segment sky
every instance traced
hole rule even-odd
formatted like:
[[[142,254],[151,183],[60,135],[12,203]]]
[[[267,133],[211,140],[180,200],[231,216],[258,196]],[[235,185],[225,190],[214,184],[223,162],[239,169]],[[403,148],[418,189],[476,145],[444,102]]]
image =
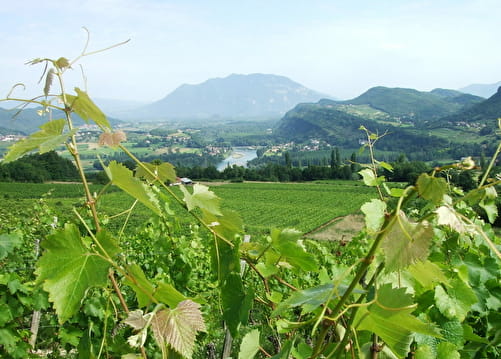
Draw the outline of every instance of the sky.
[[[151,102],[163,98],[182,84],[197,84],[213,78],[237,74],[264,73],[285,76],[309,88],[339,99],[354,98],[374,86],[403,87],[427,91],[438,87],[456,89],[472,84],[490,84],[501,81],[501,1],[495,0],[284,0],[210,0],[20,0],[0,3],[0,98],[4,97],[15,83],[25,83],[26,89],[17,88],[13,95],[20,97],[31,97],[42,93],[43,84],[37,84],[44,66],[25,65],[30,59],[67,57],[71,61],[82,53],[87,37],[84,27],[90,31],[89,52],[131,39],[127,44],[96,54],[82,57],[66,74],[65,85],[70,89],[76,86],[88,90],[90,97]]]

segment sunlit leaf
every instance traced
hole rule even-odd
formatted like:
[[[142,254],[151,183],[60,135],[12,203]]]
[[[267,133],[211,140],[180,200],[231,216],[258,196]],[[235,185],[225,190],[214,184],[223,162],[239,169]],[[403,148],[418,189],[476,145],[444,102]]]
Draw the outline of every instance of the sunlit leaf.
[[[60,323],[64,322],[77,312],[87,290],[93,286],[106,286],[109,263],[92,252],[84,245],[77,227],[71,224],[67,224],[64,229],[57,231],[42,242],[42,246],[45,250],[37,265],[36,273],[38,277],[37,280],[49,294],[49,298],[54,304]]]
[[[448,226],[459,233],[466,233],[469,229],[466,223],[465,224],[460,215],[452,208],[444,205],[440,207],[436,210],[437,216],[437,221],[439,225],[444,225]]]
[[[293,229],[287,228],[282,230],[273,229],[271,235],[272,239],[273,249],[279,253],[281,261],[286,262],[295,267],[298,267],[306,271],[315,271],[318,269],[318,265],[316,261],[315,256],[305,251],[305,250],[299,243],[302,233]]]
[[[447,191],[447,184],[444,178],[438,177],[433,177],[423,172],[419,177],[417,181],[417,186],[419,194],[423,198],[431,201],[435,204],[439,204],[442,200],[444,195]]]
[[[167,345],[188,359],[192,357],[197,332],[206,330],[204,321],[198,304],[190,300],[185,300],[178,305],[175,309],[166,309],[158,311],[154,316],[152,320],[151,325],[156,341],[162,346]]]
[[[485,196],[479,204],[485,211],[488,217],[490,223],[494,223],[498,215],[498,208],[496,203],[497,193],[495,187],[487,187],[485,190]]]
[[[439,342],[437,346],[437,354],[436,358],[439,359],[460,359],[461,357],[460,353],[455,349],[457,349],[455,345],[451,343],[445,342]]]
[[[64,133],[63,132],[66,122],[64,119],[56,119],[48,122],[40,126],[41,130],[32,134],[28,137],[13,144],[4,158],[3,163],[7,163],[15,160],[27,153],[38,148],[40,153],[44,153],[53,150],[62,144],[71,136],[77,132],[77,129]]]
[[[159,165],[150,163],[142,163],[150,172],[154,174],[153,176],[140,166],[137,167],[135,175],[137,177],[146,179],[149,182],[153,182],[157,180],[161,182],[167,182],[165,181],[176,182],[176,174],[173,165],[167,162],[164,162]]]
[[[408,270],[412,275],[414,279],[418,282],[426,289],[433,289],[437,283],[442,283],[448,285],[449,281],[448,279],[439,267],[435,264],[429,261],[419,261],[409,266]]]
[[[195,208],[200,208],[205,210],[215,215],[221,216],[222,214],[220,210],[220,198],[216,196],[214,192],[210,191],[208,187],[197,183],[193,185],[193,192],[189,193],[187,189],[183,186],[180,187],[184,195],[184,200],[186,204],[189,211],[193,210]]]
[[[75,111],[87,124],[91,120],[99,126],[111,130],[111,127],[103,112],[99,108],[90,98],[86,92],[79,89],[80,88],[75,88],[75,92],[77,93],[77,96],[67,94],[66,97],[72,110]]]
[[[358,172],[363,178],[365,185],[370,186],[377,186],[379,183],[374,173],[371,169],[367,168],[364,169]]]
[[[149,187],[139,179],[134,177],[132,172],[122,164],[113,161],[104,169],[113,184],[117,186],[152,210],[157,214],[161,214],[160,206],[158,200],[151,187]]]
[[[372,199],[371,201],[366,203],[362,205],[361,210],[365,216],[366,226],[369,233],[374,233],[378,232],[381,228],[382,224],[384,223],[386,207],[386,203],[378,199]]]
[[[430,244],[434,234],[433,229],[427,222],[422,222],[414,223],[409,221],[403,212],[400,212],[388,228],[381,245],[385,254],[386,262],[386,270],[391,271],[405,268],[417,261],[425,260],[428,256]]]
[[[392,165],[388,163],[383,161],[379,161],[378,164],[385,169],[389,171],[393,171],[393,166],[390,166]]]
[[[435,301],[437,307],[443,315],[450,319],[456,319],[462,322],[470,310],[472,305],[476,303],[478,300],[473,290],[461,280],[456,279],[451,282],[451,286],[446,289],[440,285],[435,286]]]
[[[238,355],[238,359],[253,359],[259,350],[259,336],[260,334],[258,329],[254,329],[245,335],[242,340],[240,347],[240,350]]]

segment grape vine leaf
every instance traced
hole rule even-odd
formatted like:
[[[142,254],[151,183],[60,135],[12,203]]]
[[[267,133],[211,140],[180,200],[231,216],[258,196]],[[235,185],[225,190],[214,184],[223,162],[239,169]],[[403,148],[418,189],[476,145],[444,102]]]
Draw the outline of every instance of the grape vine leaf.
[[[388,227],[381,245],[385,254],[387,271],[393,271],[405,268],[410,265],[418,261],[425,260],[428,256],[429,248],[434,234],[433,229],[427,222],[422,222],[414,223],[409,221],[403,212],[399,212],[395,219]]]
[[[133,173],[126,167],[122,164],[118,163],[115,161],[111,161],[107,167],[105,167],[105,171],[112,183],[117,186],[152,210],[152,211],[160,216],[161,212],[159,202],[151,187],[148,187],[147,185],[137,178],[133,177]]]
[[[70,105],[71,109],[77,113],[86,123],[89,123],[89,118],[100,127],[105,128],[111,130],[111,126],[106,118],[105,114],[101,111],[97,105],[92,101],[86,92],[81,90],[77,86],[75,89],[77,96],[67,94],[66,98]]]
[[[287,228],[282,230],[273,229],[271,233],[272,245],[275,251],[279,252],[281,261],[286,262],[295,267],[298,267],[305,271],[318,271],[318,265],[314,256],[306,251],[298,242],[302,235],[302,233],[294,229]]]
[[[160,282],[155,290],[154,297],[162,303],[166,304],[170,307],[175,307],[181,302],[188,299],[182,294],[178,291],[171,285],[167,283]]]
[[[371,201],[366,203],[362,205],[361,210],[365,216],[366,226],[369,233],[375,233],[379,231],[384,222],[386,207],[387,209],[386,203],[378,199],[372,199]]]
[[[240,275],[239,273],[231,273],[221,285],[221,299],[223,306],[223,317],[229,330],[233,337],[236,337],[240,324],[246,324],[248,320],[249,312],[251,308],[254,297],[254,293],[249,289],[245,292]]]
[[[162,347],[167,345],[188,359],[192,357],[197,332],[206,330],[205,324],[198,304],[190,300],[186,300],[179,303],[177,307],[173,309],[164,309],[156,312],[151,322],[151,326],[157,343]]]
[[[374,173],[371,169],[367,168],[364,169],[358,172],[363,178],[364,184],[368,186],[374,187],[379,185],[384,182],[385,179],[384,176],[376,177]]]
[[[6,257],[15,249],[19,247],[23,244],[22,237],[19,233],[13,232],[15,233],[5,233],[0,235],[0,260],[4,259]]]
[[[74,129],[63,134],[63,132],[66,122],[64,119],[56,119],[45,123],[40,126],[40,131],[34,133],[24,139],[17,142],[10,147],[8,152],[4,157],[3,163],[7,163],[15,160],[27,153],[38,148],[40,153],[44,153],[53,150],[64,142],[69,137],[75,134],[79,129]]]
[[[444,178],[433,177],[425,173],[423,173],[418,177],[417,182],[417,186],[419,195],[425,199],[431,201],[435,204],[438,204],[442,201],[443,197],[447,191],[447,184]]]
[[[468,225],[464,222],[457,212],[451,207],[444,205],[439,207],[436,211],[437,215],[437,223],[440,225],[444,225],[448,226],[452,229],[459,233],[465,233],[469,231]]]
[[[125,279],[125,284],[131,287],[134,291],[140,307],[144,307],[151,303],[154,291],[154,287],[148,280],[142,269],[137,264],[133,263],[126,267],[129,277]]]
[[[43,283],[43,289],[49,293],[49,300],[53,302],[60,323],[62,324],[77,312],[87,290],[94,286],[106,286],[109,263],[91,251],[83,242],[77,227],[71,224],[66,224],[64,228],[55,232],[42,242],[42,246],[45,250],[37,264],[36,273],[38,283]]]
[[[433,289],[436,284],[443,283],[449,286],[449,280],[442,271],[440,267],[434,263],[429,261],[419,261],[409,266],[408,270],[412,275],[415,280],[422,285],[424,289]]]
[[[240,350],[238,355],[238,359],[253,359],[259,350],[259,338],[260,334],[258,329],[254,329],[246,334],[243,338],[240,346]]]
[[[436,358],[439,359],[460,359],[461,357],[460,353],[456,350],[456,346],[454,344],[446,342],[439,342],[437,346],[437,354]]]
[[[380,336],[393,352],[400,357],[405,357],[408,353],[411,342],[413,333],[419,333],[435,337],[440,337],[439,330],[432,325],[421,321],[410,314],[416,307],[413,303],[412,296],[406,292],[406,288],[392,288],[391,284],[384,284],[376,291],[377,302],[368,306],[360,307],[356,314],[356,317],[354,322],[358,330],[366,330],[374,333]]]
[[[496,203],[497,193],[495,188],[493,187],[488,187],[486,188],[485,189],[485,195],[481,202],[479,203],[480,207],[484,209],[488,217],[490,223],[494,223],[494,222],[498,215],[498,209]]]
[[[136,177],[143,178],[147,181],[151,183],[157,180],[161,182],[167,182],[165,181],[176,182],[176,174],[173,165],[167,162],[164,162],[159,165],[150,163],[142,163],[142,165],[146,167],[150,172],[154,174],[154,177],[141,166],[137,167],[135,175]]]
[[[186,204],[189,211],[190,211],[197,207],[205,210],[215,215],[222,216],[220,208],[220,198],[206,186],[197,183],[193,185],[193,191],[191,194],[184,186],[180,186],[181,190],[184,195],[184,200]]]
[[[451,320],[456,319],[462,322],[470,310],[472,305],[478,301],[474,291],[465,283],[461,280],[456,278],[451,281],[451,286],[447,287],[446,291],[442,285],[437,285],[435,288],[435,298],[436,306],[443,315]]]

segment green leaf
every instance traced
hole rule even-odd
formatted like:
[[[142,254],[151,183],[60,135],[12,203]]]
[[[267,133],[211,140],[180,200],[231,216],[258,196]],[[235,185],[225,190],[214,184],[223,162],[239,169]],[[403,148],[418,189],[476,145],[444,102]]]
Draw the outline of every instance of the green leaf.
[[[135,292],[139,307],[144,307],[150,304],[152,300],[154,289],[153,285],[149,282],[144,273],[142,269],[137,264],[133,263],[126,267],[127,271],[132,277],[131,279],[127,278],[125,281],[125,284],[131,287]]]
[[[150,172],[154,174],[154,176],[147,172],[143,167],[139,166],[137,167],[135,175],[136,177],[143,178],[147,181],[151,183],[157,180],[163,183],[167,181],[174,182],[176,181],[176,174],[173,165],[167,162],[158,165],[150,163],[142,163]]]
[[[232,273],[227,276],[221,287],[221,298],[223,306],[223,317],[233,337],[236,337],[240,324],[247,322],[254,294],[251,292],[245,293],[241,278],[239,273]]]
[[[378,199],[372,199],[371,201],[366,203],[362,205],[361,210],[365,216],[366,226],[369,233],[374,233],[378,232],[383,224],[385,219],[386,203]]]
[[[96,251],[104,256],[108,256],[112,258],[122,251],[118,245],[116,240],[109,231],[103,229],[97,233],[96,239],[100,243],[101,247],[96,246]],[[105,252],[104,254],[100,248],[102,247]]]
[[[57,119],[45,123],[39,127],[41,130],[32,134],[28,137],[15,143],[10,147],[8,152],[4,157],[3,163],[7,163],[15,160],[27,153],[38,148],[40,153],[44,153],[53,150],[66,141],[66,139],[76,133],[79,129],[74,129],[71,131],[64,133],[63,132],[66,122],[64,119]]]
[[[267,278],[279,272],[279,268],[276,265],[268,263],[259,262],[256,266],[256,268],[263,277]]]
[[[203,209],[203,221],[217,233],[230,242],[234,242],[235,236],[243,232],[243,222],[241,218],[237,212],[229,210],[221,210],[221,215],[216,215]]]
[[[91,287],[106,286],[109,263],[98,256],[85,246],[83,242],[77,227],[68,223],[63,229],[58,231],[42,242],[42,246],[45,250],[39,261],[35,272],[38,276],[37,283],[43,283],[43,287],[49,294],[49,300],[53,302],[61,325],[78,311],[86,292]]]
[[[158,311],[154,316],[151,322],[151,326],[157,343],[162,347],[168,345],[180,354],[189,359],[192,357],[197,332],[206,330],[204,321],[198,304],[190,300],[185,300],[178,305],[175,309],[167,309]]]
[[[385,270],[392,271],[402,269],[418,261],[426,260],[431,242],[434,235],[433,228],[426,222],[413,223],[409,221],[403,212],[400,212],[389,226],[386,232],[381,246],[385,254],[386,262]]]
[[[203,185],[197,184],[193,184],[193,192],[190,194],[184,186],[180,186],[181,189],[184,195],[184,200],[186,204],[189,211],[190,211],[197,207],[205,210],[215,215],[222,216],[219,203],[220,202],[220,198],[216,196],[214,192],[210,191],[208,187]]]
[[[91,120],[100,127],[105,128],[111,130],[111,127],[105,115],[99,108],[90,98],[86,92],[79,89],[80,88],[75,88],[75,92],[77,93],[77,96],[70,95],[66,95],[67,100],[69,103],[72,110],[76,112],[87,124]]]
[[[488,217],[490,223],[494,223],[498,215],[498,209],[496,203],[497,193],[495,187],[487,187],[485,190],[485,196],[480,203],[479,202],[480,207],[484,209]]]
[[[19,233],[14,232],[9,234],[5,233],[0,235],[0,260],[1,260],[7,257],[14,249],[18,248],[23,244],[22,237]]]
[[[406,288],[392,288],[390,284],[384,284],[377,290],[377,302],[367,307],[360,307],[358,311],[354,322],[358,330],[366,330],[379,335],[395,354],[400,357],[406,356],[409,350],[413,333],[419,333],[435,337],[439,336],[438,330],[430,324],[424,323],[410,314],[416,308],[412,303],[412,299],[411,295],[405,292]]]
[[[326,303],[329,299],[333,299],[342,296],[346,290],[346,286],[337,286],[335,287],[333,283],[327,283],[321,285],[294,292],[291,296],[284,301],[280,303],[272,313],[272,316],[276,316],[280,315],[287,310],[294,307],[302,306],[302,313],[309,313]],[[360,291],[355,289],[354,293],[363,293]]]
[[[368,168],[366,168],[358,172],[363,178],[365,185],[373,187],[379,185],[382,181],[378,178],[377,178],[372,170]]]
[[[318,265],[315,258],[312,254],[306,252],[304,248],[299,243],[302,233],[293,229],[285,229],[283,230],[273,229],[271,234],[273,249],[279,253],[281,262],[286,262],[295,267],[298,267],[306,271],[314,271],[318,270]]]
[[[382,167],[387,170],[389,171],[393,171],[393,166],[390,164],[386,162],[382,161],[378,161],[377,163]]]
[[[445,290],[442,285],[435,286],[435,301],[437,307],[443,315],[450,319],[456,319],[462,322],[471,308],[471,306],[477,302],[477,298],[473,290],[462,281],[463,280],[455,279],[451,282],[451,286]]]
[[[105,166],[105,170],[112,183],[117,186],[152,210],[155,213],[159,215],[161,214],[160,206],[157,198],[151,187],[148,186],[137,178],[133,177],[133,173],[126,167],[122,164],[118,163],[115,161],[111,161],[107,168]]]
[[[417,181],[417,184],[419,195],[425,199],[431,201],[435,204],[439,204],[442,200],[447,191],[447,184],[444,178],[433,177],[423,172],[419,177]]]
[[[454,344],[446,342],[440,342],[437,346],[437,354],[436,358],[439,359],[460,359],[461,357]]]
[[[458,348],[462,348],[464,341],[464,332],[463,328],[461,324],[458,320],[454,320],[443,323],[439,326],[441,327],[441,332],[443,337],[446,341],[454,344]]]
[[[292,354],[294,358],[301,359],[306,359],[310,358],[313,352],[312,348],[307,344],[303,341],[301,341],[296,347],[292,348]]]
[[[161,282],[155,290],[154,297],[162,303],[166,304],[170,307],[175,307],[181,302],[187,299],[185,296],[178,291],[170,284]]]
[[[240,347],[240,351],[238,355],[238,359],[253,359],[259,350],[260,345],[259,344],[259,336],[260,334],[258,329],[254,329],[245,335],[242,340]]]
[[[419,261],[409,266],[408,270],[412,275],[414,279],[418,282],[426,289],[433,289],[437,284],[442,283],[449,285],[449,281],[440,268],[435,264],[429,261]]]

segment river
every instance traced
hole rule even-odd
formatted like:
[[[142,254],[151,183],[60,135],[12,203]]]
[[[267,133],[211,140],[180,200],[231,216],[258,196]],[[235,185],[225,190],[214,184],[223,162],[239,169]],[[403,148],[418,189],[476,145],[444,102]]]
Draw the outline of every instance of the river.
[[[257,157],[256,149],[252,149],[248,147],[235,147],[231,153],[229,157],[220,162],[217,166],[218,171],[222,171],[229,165],[231,166],[235,164],[239,166],[247,167],[247,162]]]

